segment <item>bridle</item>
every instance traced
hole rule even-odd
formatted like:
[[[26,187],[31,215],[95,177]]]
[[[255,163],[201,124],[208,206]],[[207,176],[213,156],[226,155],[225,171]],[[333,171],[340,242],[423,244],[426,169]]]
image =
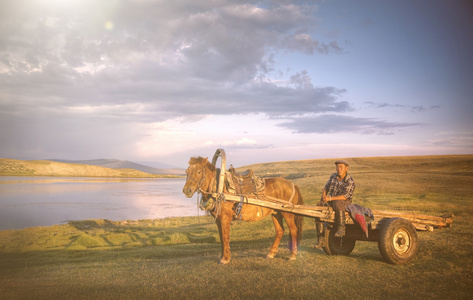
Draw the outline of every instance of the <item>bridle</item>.
[[[211,190],[208,193],[207,191],[203,191],[202,186],[201,186],[205,178],[206,174],[206,170],[205,166],[202,166],[202,176],[200,180],[198,181],[195,179],[191,177],[189,177],[189,174],[186,170],[187,176],[186,180],[190,180],[196,183],[197,186],[196,191],[201,194],[213,194]],[[213,183],[215,182],[215,178],[212,178],[212,179],[209,185],[210,189],[213,187]]]
[[[202,165],[202,178],[198,181],[190,176],[189,178],[189,174],[186,170],[187,176],[186,180],[190,180],[196,183],[197,187],[196,189],[197,195],[197,199],[198,207],[203,210],[213,210],[218,205],[219,201],[214,201],[220,198],[215,196],[217,195],[212,191],[216,182],[213,176],[209,185],[210,191],[203,191],[202,186],[201,186],[205,178],[206,172],[206,167]],[[202,197],[199,201],[200,195],[206,195],[207,197]],[[209,195],[212,197],[208,197]],[[216,185],[215,188],[216,191]]]
[[[202,166],[202,176],[199,182],[192,177],[189,177],[189,174],[186,170],[187,176],[186,181],[190,179],[191,180],[197,184],[197,189],[195,189],[199,192],[202,192],[201,185],[205,177],[205,167]]]

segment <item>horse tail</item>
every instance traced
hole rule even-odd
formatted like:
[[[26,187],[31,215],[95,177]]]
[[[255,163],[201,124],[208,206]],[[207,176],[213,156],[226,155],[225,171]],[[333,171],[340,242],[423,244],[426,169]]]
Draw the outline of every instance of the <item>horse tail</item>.
[[[304,217],[301,215],[294,215],[295,217],[295,221],[297,229],[297,245],[299,245],[302,237],[303,225],[303,221]],[[293,204],[302,205],[303,203],[303,199],[298,186],[296,185],[293,186],[295,187],[297,196],[296,203]]]

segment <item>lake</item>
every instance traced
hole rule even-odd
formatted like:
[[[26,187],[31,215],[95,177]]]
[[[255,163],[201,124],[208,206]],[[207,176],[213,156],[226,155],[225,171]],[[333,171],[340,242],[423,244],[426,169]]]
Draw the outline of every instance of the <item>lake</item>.
[[[105,219],[116,221],[123,220],[155,219],[160,218],[198,215],[196,201],[196,197],[188,199],[181,193],[186,179],[134,179],[112,178],[18,177],[0,176],[0,230],[13,229],[40,226],[48,226],[67,223],[72,220]],[[201,210],[200,215],[205,214]]]

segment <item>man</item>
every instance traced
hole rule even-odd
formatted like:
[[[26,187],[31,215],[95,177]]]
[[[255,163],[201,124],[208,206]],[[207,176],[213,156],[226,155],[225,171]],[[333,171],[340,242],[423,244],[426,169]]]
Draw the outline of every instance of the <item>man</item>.
[[[336,168],[336,173],[332,174],[323,189],[321,200],[317,205],[322,206],[326,204],[330,205],[335,210],[335,220],[338,226],[337,231],[334,236],[337,237],[343,237],[345,234],[345,209],[347,205],[351,204],[354,190],[355,190],[355,184],[353,178],[348,174],[349,164],[346,160],[339,160],[335,162]],[[316,222],[318,244],[315,246],[318,250],[324,246],[323,233],[323,222]]]

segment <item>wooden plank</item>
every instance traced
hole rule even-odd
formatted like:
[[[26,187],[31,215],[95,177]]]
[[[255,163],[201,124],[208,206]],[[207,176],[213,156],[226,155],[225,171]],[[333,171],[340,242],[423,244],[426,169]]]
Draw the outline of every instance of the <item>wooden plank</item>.
[[[420,214],[412,213],[389,212],[385,211],[378,211],[372,210],[373,214],[385,216],[400,217],[406,218],[407,217],[424,220],[433,220],[446,223],[447,218]]]
[[[292,213],[299,214],[311,217],[323,218],[326,213],[321,211],[315,210],[306,209],[300,208],[302,207],[297,208],[287,202],[283,203],[278,203],[270,201],[267,201],[250,197],[242,197],[234,195],[226,194],[225,193],[225,197],[226,201],[239,202],[243,201],[244,204],[248,204],[260,206],[273,209]]]
[[[321,206],[295,205],[283,200],[273,198],[269,199],[260,199],[251,197],[234,195],[228,194],[224,194],[226,201],[239,202],[243,201],[244,204],[250,204],[277,210],[301,215],[318,219],[319,221],[334,222],[334,213],[326,207]],[[452,222],[452,216],[450,215],[437,217],[433,216],[411,213],[403,213],[380,211],[372,211],[375,219],[372,223],[371,228],[378,229],[382,224],[381,220],[396,217],[401,217],[406,219],[411,222],[414,226],[420,230],[427,230],[431,231],[434,228],[448,227]],[[349,216],[345,219],[347,224],[355,224]]]
[[[381,211],[377,211],[373,210],[373,215],[377,218],[389,218],[400,217],[408,220],[412,223],[416,223],[421,224],[428,226],[439,227],[448,227],[453,221],[452,216],[445,216],[441,217],[425,215],[413,213],[401,213]]]

